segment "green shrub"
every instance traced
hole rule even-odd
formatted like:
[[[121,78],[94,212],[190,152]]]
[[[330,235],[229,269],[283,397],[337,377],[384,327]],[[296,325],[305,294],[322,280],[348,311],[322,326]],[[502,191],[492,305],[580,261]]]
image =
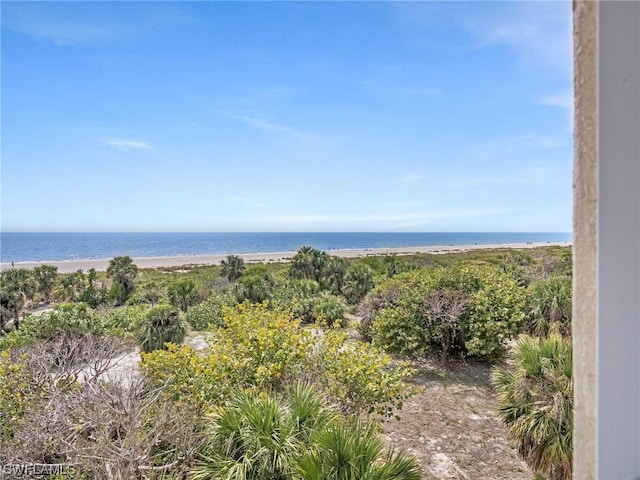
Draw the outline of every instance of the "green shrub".
[[[273,279],[269,274],[265,273],[266,274],[247,274],[240,279],[239,282],[234,285],[234,291],[238,304],[247,301],[253,303],[262,303],[270,299],[272,296],[275,283]]]
[[[26,365],[18,360],[12,359],[8,351],[2,351],[0,354],[0,450],[4,446],[11,444],[13,434],[26,419],[24,417],[32,402],[38,394],[36,387],[26,371]]]
[[[169,345],[168,350],[143,353],[142,371],[157,384],[166,385],[170,394],[178,401],[185,398],[202,409],[223,403],[235,389],[251,391],[279,390],[296,379],[305,378],[326,394],[348,414],[375,412],[384,415],[392,415],[395,409],[401,407],[402,401],[414,393],[413,389],[401,380],[413,372],[403,363],[394,364],[389,356],[367,344],[349,342],[347,332],[330,330],[316,336],[309,330],[300,328],[300,320],[292,320],[291,312],[271,308],[267,305],[242,304],[224,311],[225,328],[214,328],[209,350],[200,355],[188,346]]]
[[[469,355],[492,361],[505,355],[507,341],[522,329],[524,316],[525,294],[512,277],[492,266],[468,264],[427,270],[418,270],[396,275],[377,291],[379,303],[371,306],[373,319],[373,342],[391,352],[421,355],[428,353],[438,353],[445,364],[450,354]]]
[[[414,372],[406,362],[394,362],[387,354],[367,343],[349,342],[347,332],[333,330],[324,332],[318,340],[316,349],[309,355],[308,364],[304,370],[311,379],[345,413],[354,415],[374,413],[389,417],[395,414],[396,409],[401,409],[404,400],[415,394],[415,390],[402,379],[412,376]]]
[[[292,320],[290,312],[270,308],[265,304],[241,304],[234,308],[225,308],[223,320],[226,327],[214,329],[214,334],[210,341],[210,349],[202,356],[198,355],[189,347],[169,346],[169,350],[143,354],[143,371],[158,383],[167,384],[170,391],[177,399],[188,395],[199,406],[219,404],[233,389],[279,388],[287,378],[296,378],[301,363],[313,346],[310,332],[300,328],[299,320]]]
[[[182,342],[186,333],[186,326],[180,315],[179,311],[170,305],[161,305],[153,307],[147,311],[138,332],[138,341],[143,352],[150,352],[154,350],[162,349],[166,348],[166,343],[171,343],[178,344]]]
[[[202,303],[189,307],[185,314],[185,318],[194,330],[204,330],[224,326],[223,315],[225,307],[232,307],[237,303],[235,298],[229,294],[214,294]]]
[[[331,326],[337,325],[344,326],[345,307],[342,300],[338,297],[326,294],[314,297],[312,301],[312,313],[315,323],[319,323]]]
[[[96,335],[101,335],[105,333],[105,328],[99,315],[85,304],[64,304],[55,306],[53,310],[35,315],[26,315],[19,330],[15,330],[0,338],[0,350],[3,350],[32,343],[38,339],[48,339],[61,330],[84,334],[88,333]]]
[[[102,323],[107,333],[118,335],[129,336],[133,335],[140,330],[146,315],[148,309],[146,305],[129,305],[110,309],[101,314]]]

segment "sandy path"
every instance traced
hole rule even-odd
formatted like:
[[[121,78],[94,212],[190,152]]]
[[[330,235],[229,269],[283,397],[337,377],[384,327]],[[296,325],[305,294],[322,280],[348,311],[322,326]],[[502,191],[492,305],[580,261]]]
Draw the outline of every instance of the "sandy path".
[[[459,245],[404,247],[332,250],[326,251],[331,255],[348,258],[390,254],[407,255],[418,253],[430,253],[434,254],[486,249],[526,249],[553,245],[570,246],[572,242],[546,242],[544,243],[521,243],[478,245]],[[155,257],[137,257],[133,258],[135,264],[140,268],[150,268],[173,267],[192,265],[216,265],[226,258],[226,255],[206,255]],[[14,263],[14,268],[32,268],[45,264],[58,266],[58,273],[70,273],[79,269],[86,270],[94,268],[98,271],[105,271],[110,259],[96,259],[94,260],[80,260],[33,262],[18,262]],[[249,263],[260,262],[286,262],[297,252],[274,252],[272,253],[261,253],[237,254]],[[11,268],[11,263],[1,263],[0,270]]]

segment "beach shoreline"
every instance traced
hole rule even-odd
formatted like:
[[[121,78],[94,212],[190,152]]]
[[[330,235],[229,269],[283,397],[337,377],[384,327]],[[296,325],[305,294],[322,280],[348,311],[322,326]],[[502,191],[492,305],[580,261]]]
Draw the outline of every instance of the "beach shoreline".
[[[562,242],[540,242],[470,245],[451,245],[404,247],[344,249],[326,250],[331,255],[346,258],[354,258],[394,254],[399,255],[408,255],[424,253],[434,254],[461,252],[476,250],[515,249],[527,249],[550,246],[571,246],[573,242],[566,241]],[[133,261],[140,269],[204,266],[217,265],[230,254],[216,254],[214,255],[193,255],[150,257],[133,257]],[[52,265],[58,267],[58,273],[71,273],[80,269],[86,271],[93,268],[97,271],[105,271],[111,258],[99,259],[66,260],[58,261],[36,261],[14,262],[13,268],[25,268],[30,269],[43,265]],[[296,251],[283,252],[247,253],[234,254],[244,259],[246,263],[265,263],[272,262],[277,263],[286,262],[295,255]],[[12,269],[12,263],[1,263],[0,270]]]

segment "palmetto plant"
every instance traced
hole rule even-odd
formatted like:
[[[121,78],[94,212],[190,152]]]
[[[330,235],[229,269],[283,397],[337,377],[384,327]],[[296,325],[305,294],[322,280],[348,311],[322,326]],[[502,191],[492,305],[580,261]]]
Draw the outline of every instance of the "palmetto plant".
[[[567,277],[552,277],[548,279],[539,281],[529,287],[528,296],[528,304],[530,320],[531,321],[530,328],[532,332],[539,336],[543,336],[547,335],[553,325],[564,335],[569,335],[571,331],[572,289],[571,279]]]
[[[383,442],[377,433],[375,425],[358,422],[352,423],[337,423],[323,430],[316,438],[317,447],[308,452],[299,462],[298,473],[303,480],[418,480],[422,478],[420,468],[414,457],[408,455],[404,452],[397,453],[390,451],[383,453],[384,447]]]
[[[164,348],[166,342],[177,343],[181,343],[185,336],[186,330],[186,326],[179,313],[175,308],[169,305],[160,305],[150,309],[146,314],[139,331],[138,338],[142,351],[147,352]]]
[[[344,295],[350,303],[358,303],[373,287],[373,271],[367,265],[361,264],[353,264],[348,270],[345,276],[344,285],[342,291]]]
[[[238,395],[225,407],[220,408],[211,415],[208,434],[210,440],[202,455],[200,464],[193,472],[193,480],[199,480],[224,478],[230,480],[258,479],[273,480],[293,478],[299,457],[306,451],[311,440],[324,425],[335,421],[337,415],[324,406],[322,398],[309,387],[297,385],[289,402],[282,402],[272,396],[266,395],[255,398],[243,393]]]
[[[120,298],[116,299],[119,303],[123,303],[135,289],[135,280],[138,274],[138,268],[129,256],[119,256],[110,260],[107,270],[107,276],[113,279],[114,283],[118,285],[118,290]]]
[[[230,255],[226,257],[226,259],[221,261],[221,276],[225,277],[230,281],[228,282],[233,282],[242,276],[244,272],[245,268],[244,260],[240,257],[235,255]]]
[[[503,421],[508,427],[512,436],[518,443],[520,456],[537,472],[543,475],[549,480],[567,480],[572,478],[573,391],[572,366],[572,349],[571,338],[567,339],[556,333],[546,338],[524,337],[519,341],[514,351],[513,363],[505,367],[498,367],[493,374],[493,382],[499,398],[499,413]]]
[[[362,479],[402,479],[411,480],[421,478],[415,459],[405,454],[382,453],[383,445],[373,426],[362,424],[349,424],[331,409],[325,407],[325,400],[308,386],[297,385],[286,402],[269,395],[253,397],[243,393],[237,396],[225,407],[221,407],[211,415],[208,434],[209,441],[201,456],[200,463],[192,472],[193,480],[224,479],[228,480],[343,479],[355,480]]]
[[[182,280],[169,285],[167,292],[170,304],[184,312],[191,306],[195,305],[199,299],[199,294],[195,283],[191,280]]]

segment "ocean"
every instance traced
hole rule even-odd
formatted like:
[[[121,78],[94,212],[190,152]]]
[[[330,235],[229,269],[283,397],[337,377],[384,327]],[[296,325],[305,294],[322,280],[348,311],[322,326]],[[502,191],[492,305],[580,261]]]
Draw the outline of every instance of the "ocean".
[[[190,233],[2,233],[0,235],[0,259],[1,263],[29,261],[45,261],[106,259],[121,255],[128,255],[132,257],[151,257],[281,252],[296,251],[302,246],[308,245],[323,250],[431,246],[458,245],[480,245],[537,242],[571,242],[571,233],[365,233]]]

